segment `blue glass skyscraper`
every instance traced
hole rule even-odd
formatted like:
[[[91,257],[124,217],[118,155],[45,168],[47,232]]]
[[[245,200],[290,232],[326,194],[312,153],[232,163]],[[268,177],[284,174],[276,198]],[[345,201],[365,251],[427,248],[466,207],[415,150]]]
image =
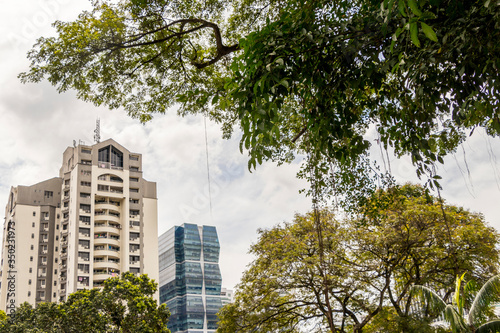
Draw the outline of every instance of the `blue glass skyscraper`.
[[[216,228],[212,226],[200,226],[193,224],[184,224],[180,226],[176,226],[160,236],[159,241],[160,296],[160,303],[166,303],[171,312],[168,327],[172,332],[189,333],[213,333],[217,328],[217,318],[216,314],[222,306],[224,296],[221,295],[221,276],[218,262],[220,249]]]

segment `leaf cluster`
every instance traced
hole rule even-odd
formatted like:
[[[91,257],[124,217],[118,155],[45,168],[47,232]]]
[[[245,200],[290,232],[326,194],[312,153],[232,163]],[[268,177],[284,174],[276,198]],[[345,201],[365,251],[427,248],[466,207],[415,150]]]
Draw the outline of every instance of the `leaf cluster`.
[[[155,333],[160,332],[169,333],[166,324],[170,314],[164,304],[159,306],[153,296],[157,289],[156,283],[148,278],[147,275],[136,276],[129,272],[125,272],[119,277],[112,278],[105,280],[103,289],[81,290],[69,295],[67,300],[59,303],[44,302],[40,303],[34,308],[28,303],[21,304],[14,314],[0,322],[0,332],[33,332],[56,333],[91,332],[100,333],[117,332],[148,332]]]
[[[442,163],[445,155],[453,151],[478,126],[494,137],[500,133],[500,57],[500,7],[497,0],[363,0],[347,1],[265,0],[199,1],[131,0],[109,1],[93,1],[93,11],[83,13],[73,22],[55,22],[57,37],[40,38],[28,55],[31,62],[30,71],[19,74],[22,82],[38,82],[46,77],[60,92],[75,88],[78,98],[112,108],[122,107],[132,116],[146,121],[177,103],[180,114],[201,113],[220,123],[225,137],[230,137],[234,127],[240,127],[242,134],[240,149],[249,151],[249,170],[266,160],[289,162],[298,156],[308,156],[304,168],[315,169],[311,183],[317,195],[334,191],[337,186],[355,190],[345,178],[354,175],[349,170],[362,168],[365,175],[375,168],[372,163],[366,164],[368,150],[373,139],[370,128],[375,128],[379,144],[385,149],[392,148],[397,156],[410,155],[419,176],[426,176],[431,188],[440,187],[434,164]],[[332,173],[337,173],[335,188],[326,184]]]
[[[250,252],[256,258],[247,269],[235,294],[235,302],[221,309],[219,332],[323,332],[327,330],[333,332],[375,332],[393,322],[392,332],[405,332],[432,331],[430,324],[438,313],[429,312],[419,317],[412,311],[410,289],[415,284],[424,284],[443,291],[444,297],[449,299],[453,292],[452,286],[457,273],[467,272],[469,279],[481,284],[497,271],[499,234],[485,223],[482,216],[454,206],[447,205],[420,186],[405,185],[378,192],[367,200],[359,215],[338,223],[332,210],[324,210],[296,216],[293,222],[280,224],[268,230],[261,230],[258,242],[252,246]]]

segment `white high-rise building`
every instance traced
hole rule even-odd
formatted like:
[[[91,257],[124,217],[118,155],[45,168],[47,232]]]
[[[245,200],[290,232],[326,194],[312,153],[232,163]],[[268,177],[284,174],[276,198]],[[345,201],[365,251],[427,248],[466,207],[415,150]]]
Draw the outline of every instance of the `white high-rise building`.
[[[113,140],[109,139],[91,146],[81,145],[67,148],[63,155],[63,164],[58,177],[30,186],[18,186],[11,189],[6,209],[2,245],[0,308],[8,313],[25,301],[34,304],[46,301],[58,301],[64,299],[71,293],[81,289],[101,286],[104,280],[126,271],[138,274],[146,273],[158,282],[158,251],[156,183],[144,180],[142,176],[142,155],[131,152]]]

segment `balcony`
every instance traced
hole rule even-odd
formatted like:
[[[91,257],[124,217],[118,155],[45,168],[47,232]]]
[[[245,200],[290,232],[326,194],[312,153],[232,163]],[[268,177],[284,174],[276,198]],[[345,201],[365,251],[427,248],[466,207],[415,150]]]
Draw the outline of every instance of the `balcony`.
[[[116,262],[104,260],[105,261],[95,261],[93,267],[95,268],[93,269],[98,269],[102,268],[107,269],[109,268],[119,270],[120,268],[120,264]]]
[[[101,168],[110,169],[119,170],[123,170],[123,167],[119,167],[114,165],[109,162],[105,162],[99,161],[98,163],[98,167]]]
[[[94,247],[94,257],[104,257],[120,259],[120,248],[115,246],[107,245],[98,245]]]
[[[119,204],[114,203],[110,202],[106,202],[104,203],[100,203],[95,205],[95,209],[94,214],[96,216],[105,215],[109,214],[120,215],[120,211]]]
[[[94,238],[94,243],[96,246],[99,245],[107,245],[119,247],[120,246],[120,242],[119,239],[114,239],[106,237],[102,237],[98,238]]]
[[[108,197],[112,197],[118,199],[122,199],[123,197],[123,189],[124,188],[115,186],[103,185],[99,184],[97,191],[103,193],[99,195],[104,195]]]

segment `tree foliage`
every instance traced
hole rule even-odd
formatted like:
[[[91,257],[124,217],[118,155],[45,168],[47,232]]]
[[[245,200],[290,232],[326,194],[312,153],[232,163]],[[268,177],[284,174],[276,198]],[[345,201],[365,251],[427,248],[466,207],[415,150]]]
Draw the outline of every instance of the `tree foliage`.
[[[357,216],[338,223],[332,211],[324,210],[319,212],[320,216],[310,213],[303,216],[297,215],[292,223],[284,223],[269,230],[260,230],[260,238],[250,251],[256,258],[244,274],[235,294],[235,302],[223,308],[219,314],[221,320],[218,332],[325,332],[374,332],[387,326],[390,317],[393,332],[420,332],[431,331],[430,322],[433,317],[416,318],[411,310],[410,288],[415,284],[424,284],[443,291],[446,299],[451,297],[453,284],[456,275],[466,271],[471,280],[481,283],[497,272],[499,251],[496,247],[500,237],[493,228],[488,227],[481,216],[454,206],[443,204],[419,186],[405,185],[378,192],[370,198]]]
[[[73,22],[56,22],[57,37],[40,38],[28,56],[31,61],[30,70],[19,75],[23,82],[37,82],[45,78],[61,91],[75,89],[79,98],[114,108],[123,107],[131,115],[145,121],[176,103],[180,105],[180,113],[203,113],[221,123],[227,137],[237,125],[242,131],[241,148],[249,151],[249,167],[253,168],[264,160],[289,161],[299,154],[308,154],[308,163],[315,168],[314,179],[317,187],[336,188],[326,184],[332,170],[343,174],[335,180],[347,186],[342,175],[362,165],[373,137],[368,132],[369,127],[375,128],[381,145],[385,148],[392,147],[397,156],[410,154],[419,175],[428,174],[431,186],[439,186],[434,167],[448,153],[455,150],[467,134],[477,127],[485,128],[488,134],[495,136],[500,132],[500,71],[500,7],[497,0],[316,0],[234,0],[230,1],[144,0],[95,1],[92,11],[84,12]]]
[[[153,333],[160,332],[169,333],[166,324],[170,315],[164,304],[159,306],[153,296],[157,289],[156,283],[148,278],[147,275],[136,276],[126,271],[119,277],[111,278],[105,281],[102,289],[81,290],[70,295],[66,301],[59,303],[40,303],[34,308],[28,303],[21,304],[13,315],[0,322],[0,332],[22,333],[30,332],[59,333],[93,332],[98,333],[119,332],[123,333],[142,332],[149,332]]]

